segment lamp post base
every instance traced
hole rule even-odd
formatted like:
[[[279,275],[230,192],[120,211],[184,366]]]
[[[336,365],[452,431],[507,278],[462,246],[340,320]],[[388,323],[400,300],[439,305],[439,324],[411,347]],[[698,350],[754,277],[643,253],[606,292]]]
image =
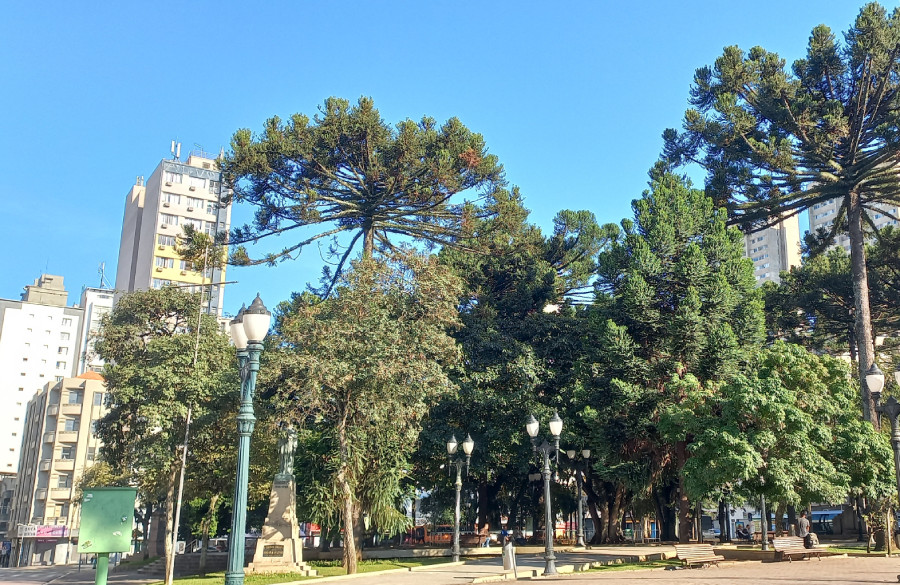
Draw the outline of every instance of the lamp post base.
[[[542,575],[545,576],[556,576],[559,574],[556,567],[555,562],[555,555],[550,555],[545,557],[545,569]]]
[[[229,571],[225,573],[224,585],[243,585],[245,576],[243,571],[237,572],[233,572]]]

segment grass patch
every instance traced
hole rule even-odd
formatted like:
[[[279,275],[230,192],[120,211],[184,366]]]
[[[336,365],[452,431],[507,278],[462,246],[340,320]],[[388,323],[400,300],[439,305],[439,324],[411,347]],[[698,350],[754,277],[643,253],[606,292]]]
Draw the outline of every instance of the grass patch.
[[[682,566],[682,562],[677,559],[668,559],[664,560],[654,560],[642,562],[630,563],[612,564],[590,569],[591,572],[617,571],[643,569],[653,569],[670,567],[671,566],[678,567]]]
[[[146,559],[131,557],[127,559],[120,562],[118,566],[131,569],[132,568],[137,568],[153,563],[161,557],[150,557]]]
[[[423,558],[372,560],[364,560],[358,563],[358,572],[362,573],[437,564],[449,562],[447,558],[438,557],[434,558]],[[306,580],[314,581],[317,577],[308,577],[294,573],[259,575],[245,575],[245,585],[269,585],[293,581]],[[311,561],[309,563],[318,573],[318,577],[338,576],[347,574],[339,560]],[[205,578],[199,578],[195,576],[179,577],[174,580],[179,585],[220,585],[224,583],[224,572],[209,573]],[[159,581],[150,585],[162,585],[163,581]]]

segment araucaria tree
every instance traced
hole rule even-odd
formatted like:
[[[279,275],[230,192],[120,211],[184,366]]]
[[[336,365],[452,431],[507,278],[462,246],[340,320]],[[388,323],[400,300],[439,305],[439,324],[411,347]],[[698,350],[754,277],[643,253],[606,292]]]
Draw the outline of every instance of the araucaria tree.
[[[453,245],[465,228],[466,214],[473,210],[462,202],[450,202],[454,196],[465,191],[485,196],[504,183],[503,170],[496,156],[489,154],[482,136],[469,130],[455,117],[440,126],[429,116],[416,122],[408,118],[394,126],[385,123],[369,98],[361,98],[354,107],[346,100],[328,98],[313,119],[298,113],[285,122],[276,116],[266,122],[263,132],[255,136],[248,128],[237,131],[231,140],[232,151],[220,164],[226,180],[233,188],[235,199],[257,207],[253,223],[234,229],[229,242],[233,247],[232,264],[271,263],[298,255],[306,245],[331,236],[336,240],[329,250],[337,265],[334,274],[326,268],[324,278],[327,291],[333,284],[333,276],[339,273],[361,238],[364,257],[370,257],[379,246],[392,249],[396,237],[413,239],[439,245]],[[243,245],[274,235],[283,235],[294,229],[297,238],[279,252],[252,260]],[[349,235],[342,242],[336,239],[341,233]]]
[[[457,279],[435,259],[405,252],[388,260],[371,258],[354,261],[341,277],[330,299],[317,302],[309,296],[295,296],[290,313],[280,316],[280,384],[275,400],[282,416],[316,432],[324,469],[331,471],[330,480],[344,530],[344,565],[348,573],[356,572],[358,548],[363,530],[363,515],[381,529],[405,529],[407,518],[396,509],[401,492],[400,480],[409,467],[408,459],[418,439],[421,422],[431,404],[453,387],[444,370],[458,360],[459,351],[449,332],[458,326],[457,303],[462,289]]]
[[[840,44],[827,26],[819,25],[811,33],[806,58],[795,61],[789,72],[780,56],[757,46],[746,53],[736,46],[727,47],[712,67],[701,67],[696,73],[682,133],[669,128],[665,133],[664,158],[675,164],[698,163],[708,170],[707,192],[719,202],[728,202],[733,219],[747,231],[777,221],[835,197],[841,204],[823,244],[831,242],[836,234],[849,229],[856,339],[858,347],[863,413],[867,420],[873,420],[874,405],[865,384],[865,374],[874,361],[864,241],[864,226],[875,228],[869,214],[877,203],[900,203],[900,131],[900,8],[889,14],[877,2],[865,5]]]
[[[121,296],[112,312],[104,317],[95,350],[106,363],[103,373],[107,383],[109,412],[97,424],[97,433],[103,444],[101,451],[103,459],[119,471],[140,478],[141,485],[155,481],[166,499],[166,556],[169,563],[173,557],[171,548],[176,488],[188,410],[190,406],[194,418],[206,418],[211,408],[226,408],[229,403],[221,398],[225,393],[233,392],[237,384],[234,354],[227,337],[220,333],[214,317],[203,314],[200,325],[198,345],[197,330],[200,298],[172,286],[158,290],[139,291]]]

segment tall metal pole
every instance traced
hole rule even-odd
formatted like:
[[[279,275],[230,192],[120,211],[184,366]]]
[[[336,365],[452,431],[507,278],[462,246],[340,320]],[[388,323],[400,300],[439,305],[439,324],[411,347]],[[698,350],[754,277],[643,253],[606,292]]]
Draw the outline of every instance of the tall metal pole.
[[[581,547],[585,547],[583,524],[584,519],[583,510],[582,483],[581,471],[576,468],[577,502],[577,537],[576,546]]]
[[[456,476],[455,489],[456,493],[455,506],[455,517],[453,541],[452,556],[453,562],[458,562],[460,558],[460,517],[461,509],[460,504],[462,481],[461,475],[462,461],[459,460],[455,462],[456,470]]]
[[[261,343],[249,342],[245,351],[238,353],[241,364],[242,400],[237,419],[238,433],[238,455],[234,502],[233,507],[231,544],[229,551],[227,569],[225,575],[225,585],[244,585],[244,564],[249,465],[250,441],[255,425],[253,399],[259,366],[259,357],[263,347]]]
[[[768,517],[766,512],[765,495],[760,496],[761,507],[760,511],[762,528],[761,534],[762,548],[763,551],[768,551]]]
[[[553,544],[555,523],[552,518],[550,484],[551,476],[550,459],[549,455],[553,447],[545,441],[539,448],[543,455],[544,461],[543,475],[544,481],[545,517],[545,569],[543,575],[558,575],[555,563],[556,558],[554,552]]]

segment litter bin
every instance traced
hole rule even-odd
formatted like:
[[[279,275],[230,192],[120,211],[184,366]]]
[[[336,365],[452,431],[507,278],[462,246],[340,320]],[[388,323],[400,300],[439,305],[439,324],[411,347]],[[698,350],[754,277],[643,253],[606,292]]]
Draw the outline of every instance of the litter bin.
[[[516,579],[518,578],[517,573],[517,569],[515,555],[515,548],[511,540],[509,538],[503,546],[503,566],[504,570],[512,570]]]

